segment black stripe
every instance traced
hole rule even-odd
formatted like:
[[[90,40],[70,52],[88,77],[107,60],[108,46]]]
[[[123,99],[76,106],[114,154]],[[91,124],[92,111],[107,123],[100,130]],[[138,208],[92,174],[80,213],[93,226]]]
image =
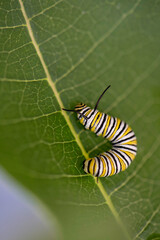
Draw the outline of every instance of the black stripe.
[[[101,129],[102,128],[104,123],[105,123],[106,119],[106,115],[107,116],[105,113],[104,118],[100,126],[95,133],[97,134]],[[103,118],[103,115],[102,116]]]
[[[113,146],[114,144],[118,144],[130,139],[132,139],[133,137],[135,137],[135,134],[133,133],[133,135],[125,139],[123,139],[126,135],[122,138],[122,140],[119,141],[115,143],[113,143]],[[133,140],[133,141],[135,141]],[[132,131],[133,132],[133,131]]]
[[[111,121],[111,117],[110,116],[108,127],[109,127]],[[102,135],[103,135],[105,128],[104,126],[104,131],[103,129]],[[109,116],[108,115],[108,117],[109,117]],[[106,123],[107,125],[107,122]],[[107,127],[107,129],[108,129],[108,128]],[[106,132],[107,132],[107,131],[106,130]],[[105,139],[105,136],[104,137]]]
[[[124,126],[117,136],[113,139],[112,140],[111,142],[115,141],[121,134],[125,129],[127,125],[128,124],[124,123]]]
[[[94,113],[94,112],[91,108],[92,113],[91,111],[90,117],[89,115],[85,117],[87,117],[87,118],[85,122],[84,126],[86,126],[87,122],[91,117]]]
[[[88,119],[90,119],[95,112],[95,110],[91,109],[92,113],[91,111],[91,114],[88,115]]]
[[[120,165],[120,171],[122,171],[122,168],[121,163],[119,159],[115,154],[114,156],[114,152],[109,154],[112,154],[115,159],[116,162],[116,158],[119,163]],[[118,170],[118,164],[117,166],[117,172]]]
[[[86,126],[87,123],[87,119],[85,119],[84,127],[85,126]]]
[[[122,148],[127,150],[132,151],[136,153],[137,151],[133,149],[127,148],[129,147],[121,146],[116,146],[117,148],[121,148],[122,150]]]
[[[91,108],[87,107],[81,111],[80,112],[81,115],[83,115]]]
[[[100,161],[99,157],[96,157],[98,161],[98,166],[99,164],[98,169],[98,171],[96,175],[98,177],[99,176],[100,168],[100,163],[101,159]]]
[[[96,160],[94,159],[93,172],[93,177],[95,174],[95,168]]]
[[[87,123],[87,120],[89,120],[89,117],[88,116],[84,116],[86,117],[84,125],[85,127]],[[82,114],[83,117],[84,113],[88,112],[90,109],[90,108]]]
[[[107,137],[111,132],[115,126],[116,120],[113,116],[114,121],[113,124],[114,125],[112,125],[110,130],[107,134],[106,136],[105,134],[105,138],[107,138]]]
[[[87,170],[89,174],[91,172],[89,170],[92,159],[89,161],[88,162]]]
[[[95,111],[92,109],[91,108],[91,113],[89,113],[88,117],[87,115],[88,120],[91,118]]]
[[[100,112],[97,112],[91,123],[89,129],[91,129],[92,122],[95,120],[94,125],[92,127],[94,127],[96,123],[96,122],[99,118],[100,117]],[[96,117],[97,114],[99,115]],[[96,119],[95,119],[96,118]]]
[[[128,167],[130,165],[128,161],[121,153],[122,152],[117,151],[119,150],[113,149],[111,150],[114,151],[121,156],[121,157],[127,164]],[[132,162],[132,159],[127,155],[131,160]]]
[[[134,133],[132,129],[131,131],[126,134],[125,136],[126,136],[132,132]]]
[[[128,154],[124,152],[119,149],[116,149],[116,151],[118,151],[123,157],[123,155],[127,156],[130,160],[129,166],[131,164],[132,160],[132,159]],[[127,159],[127,161],[128,161],[128,160]]]
[[[76,111],[78,111],[82,110],[85,106],[88,107],[84,104],[78,107],[75,107]]]
[[[123,121],[120,120],[120,123],[118,128],[115,134],[116,134],[119,129],[121,126]],[[112,142],[113,140],[114,142],[114,139],[117,137],[113,138]]]
[[[103,157],[107,165],[107,172],[106,176],[108,176],[109,172],[109,166],[107,157],[104,155],[99,155]],[[110,165],[110,167],[111,167],[111,166]]]
[[[85,167],[85,161],[87,160],[84,160],[83,163],[83,170]]]
[[[126,144],[130,146],[136,147],[136,150],[135,150],[131,148],[130,150],[137,152],[137,145],[133,144]],[[124,144],[124,146],[125,146],[125,145]]]
[[[92,123],[95,118],[95,115],[91,123],[90,124],[89,129],[91,129],[91,127]],[[89,118],[93,115],[94,115],[94,114],[96,110],[95,109]],[[98,113],[98,112],[97,111],[97,113]]]
[[[115,175],[118,171],[118,166],[116,160],[114,156],[115,155],[110,152],[108,152],[109,156],[110,154],[113,159],[115,163],[116,167],[116,172],[114,173]],[[120,165],[121,167],[121,164]]]

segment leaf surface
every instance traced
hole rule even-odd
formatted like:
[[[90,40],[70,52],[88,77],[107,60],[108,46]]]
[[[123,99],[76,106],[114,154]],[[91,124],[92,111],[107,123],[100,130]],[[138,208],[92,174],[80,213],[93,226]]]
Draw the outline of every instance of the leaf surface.
[[[0,4],[0,52],[1,56],[0,79],[0,93],[1,97],[0,108],[0,160],[3,167],[33,193],[39,197],[56,217],[62,232],[62,239],[93,239],[116,239],[121,236],[127,239],[146,239],[157,235],[160,229],[159,200],[159,134],[159,108],[160,46],[159,42],[160,36],[159,26],[160,22],[160,1],[68,1],[52,1],[20,0],[6,1],[2,0]],[[100,94],[111,83],[111,88],[102,99],[98,109],[120,118],[130,124],[136,134],[138,141],[138,154],[135,160],[127,170],[115,176],[98,180],[98,185],[93,177],[85,175],[82,167],[84,159],[89,156],[93,156],[109,148],[109,144],[104,139],[84,130],[82,125],[78,122],[75,115],[60,111],[62,107],[73,109],[78,102],[83,102],[93,107]]]

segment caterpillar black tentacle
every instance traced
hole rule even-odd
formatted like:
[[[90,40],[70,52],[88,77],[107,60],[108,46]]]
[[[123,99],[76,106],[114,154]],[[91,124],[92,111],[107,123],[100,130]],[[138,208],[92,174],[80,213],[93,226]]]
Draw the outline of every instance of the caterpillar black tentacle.
[[[129,125],[123,121],[118,118],[110,116],[107,114],[99,112],[97,109],[99,102],[104,94],[110,86],[108,86],[103,92],[99,98],[96,104],[94,109],[92,109],[86,105],[82,103],[77,105],[74,110],[70,110],[64,109],[63,110],[76,112],[78,118],[85,128],[89,129],[98,135],[103,137],[109,140],[112,144],[112,148],[108,151],[102,153],[96,157],[91,158],[84,161],[83,166],[84,171],[96,177],[106,177],[111,176],[125,170],[131,163],[134,159],[136,155],[137,151],[137,142],[136,137],[133,131]]]

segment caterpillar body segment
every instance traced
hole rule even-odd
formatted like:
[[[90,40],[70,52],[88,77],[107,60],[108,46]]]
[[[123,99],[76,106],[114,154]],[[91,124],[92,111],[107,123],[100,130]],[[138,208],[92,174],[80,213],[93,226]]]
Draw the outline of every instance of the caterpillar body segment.
[[[85,128],[89,129],[99,136],[102,136],[107,139],[112,143],[112,149],[103,153],[96,157],[84,161],[84,171],[91,174],[96,177],[105,177],[113,175],[125,170],[131,163],[134,159],[136,155],[137,149],[137,142],[136,137],[132,129],[123,121],[118,118],[113,117],[108,115],[109,114],[102,113],[97,110],[92,109],[87,106],[83,104],[82,106],[78,105],[80,110],[77,115],[78,118]],[[75,109],[77,109],[77,105],[76,107]]]

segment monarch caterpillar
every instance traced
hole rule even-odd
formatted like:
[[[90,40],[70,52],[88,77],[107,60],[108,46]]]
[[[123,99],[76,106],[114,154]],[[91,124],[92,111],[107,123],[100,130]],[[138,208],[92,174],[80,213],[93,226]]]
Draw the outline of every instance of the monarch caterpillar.
[[[90,158],[85,160],[83,164],[83,168],[85,172],[90,174],[96,177],[107,177],[118,173],[125,170],[131,163],[134,159],[136,155],[137,149],[137,142],[136,137],[133,131],[129,125],[123,121],[118,118],[107,115],[109,114],[102,113],[97,110],[98,105],[102,97],[107,90],[111,86],[109,85],[103,92],[98,99],[98,100],[93,110],[85,104],[81,103],[82,104],[77,104],[74,110],[64,109],[62,110],[76,112],[81,124],[83,124],[86,129],[89,129],[99,136],[102,136],[110,141],[113,147],[108,151],[102,153],[96,157]]]

